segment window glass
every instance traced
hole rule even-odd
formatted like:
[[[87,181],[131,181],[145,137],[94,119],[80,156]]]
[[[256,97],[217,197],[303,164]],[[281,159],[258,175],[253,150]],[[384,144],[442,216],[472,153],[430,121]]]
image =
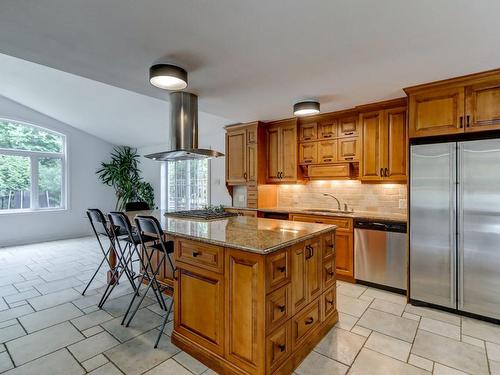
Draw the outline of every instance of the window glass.
[[[37,127],[13,122],[6,120],[0,120],[0,148],[33,151],[54,152],[59,153],[63,152],[64,141],[63,136],[55,134]]]
[[[62,171],[62,160],[59,158],[47,158],[38,158],[38,204],[39,208],[60,208],[62,201],[62,184],[63,180]]]
[[[201,160],[187,160],[168,162],[167,167],[167,182],[168,210],[185,210],[200,209],[209,204],[209,162],[206,158]]]
[[[2,155],[0,153],[0,210],[21,209],[27,209],[31,207],[30,193],[31,191],[31,173],[30,158],[24,156]]]

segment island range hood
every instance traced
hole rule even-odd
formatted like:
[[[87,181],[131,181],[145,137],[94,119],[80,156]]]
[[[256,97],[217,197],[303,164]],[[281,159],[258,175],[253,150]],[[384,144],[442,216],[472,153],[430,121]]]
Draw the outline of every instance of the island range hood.
[[[170,98],[171,112],[169,130],[169,150],[162,152],[146,155],[144,156],[153,160],[164,161],[189,160],[198,159],[213,158],[225,155],[215,150],[198,148],[198,97],[191,93],[178,91],[170,93]]]

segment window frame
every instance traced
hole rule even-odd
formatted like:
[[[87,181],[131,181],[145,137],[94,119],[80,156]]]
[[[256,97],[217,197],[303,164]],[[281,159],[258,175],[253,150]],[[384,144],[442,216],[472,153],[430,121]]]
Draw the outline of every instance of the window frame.
[[[26,157],[30,158],[30,176],[31,180],[30,199],[30,208],[14,209],[6,209],[0,210],[0,215],[29,213],[40,212],[65,211],[69,210],[68,203],[68,135],[45,127],[28,122],[5,117],[0,117],[0,121],[10,122],[30,127],[37,128],[45,132],[58,136],[62,138],[62,153],[55,152],[35,151],[5,148],[0,147],[0,155],[17,156]],[[39,160],[42,158],[49,158],[60,159],[62,168],[61,175],[61,207],[43,208],[39,207],[38,195],[39,189],[38,183],[39,177]]]
[[[162,203],[164,202],[162,209],[169,211],[170,210],[169,205],[169,183],[168,179],[169,173],[169,162],[165,161],[163,165],[164,167],[164,178],[162,178],[162,181],[165,185],[162,191],[165,192],[165,199],[162,198]],[[211,205],[211,160],[207,158],[207,201],[206,205]],[[191,190],[190,188],[191,184],[191,179],[188,179],[189,183],[187,184],[186,191],[188,195]],[[172,210],[176,211],[181,210],[177,206]],[[187,168],[187,174],[189,174],[189,168]],[[188,210],[195,209],[190,207],[189,207]]]

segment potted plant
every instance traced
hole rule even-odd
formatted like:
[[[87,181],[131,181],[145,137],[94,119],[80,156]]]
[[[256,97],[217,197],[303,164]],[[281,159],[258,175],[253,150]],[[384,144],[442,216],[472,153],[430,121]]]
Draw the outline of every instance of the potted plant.
[[[154,206],[154,190],[150,183],[143,181],[139,167],[139,156],[136,149],[126,146],[115,147],[111,155],[111,161],[107,163],[102,161],[101,168],[96,171],[96,174],[103,183],[114,188],[117,199],[115,209],[123,211],[126,203],[140,201],[148,203],[152,209]]]

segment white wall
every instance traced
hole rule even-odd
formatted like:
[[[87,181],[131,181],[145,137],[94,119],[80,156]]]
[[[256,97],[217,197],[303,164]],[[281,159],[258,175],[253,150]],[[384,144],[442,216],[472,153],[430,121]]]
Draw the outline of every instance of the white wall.
[[[113,145],[31,109],[4,97],[0,95],[0,117],[31,123],[40,126],[65,134],[67,138],[68,154],[68,184],[67,188],[68,196],[68,208],[64,211],[0,214],[0,246],[3,246],[75,237],[90,234],[90,228],[85,212],[87,208],[96,207],[106,212],[114,208],[115,202],[113,190],[99,182],[95,173],[101,162],[109,159]]]
[[[226,119],[199,112],[199,147],[213,149],[225,153],[225,133],[224,126],[235,122]],[[211,179],[210,177],[211,205],[217,205],[221,204],[226,205],[231,205],[231,198],[225,185],[225,157],[219,157],[221,158],[211,159]],[[151,183],[155,190],[155,202],[158,207],[161,207],[161,162],[155,161],[145,158],[141,158],[141,169],[145,180]],[[139,155],[144,155],[167,150],[167,145],[157,145],[138,148]]]

